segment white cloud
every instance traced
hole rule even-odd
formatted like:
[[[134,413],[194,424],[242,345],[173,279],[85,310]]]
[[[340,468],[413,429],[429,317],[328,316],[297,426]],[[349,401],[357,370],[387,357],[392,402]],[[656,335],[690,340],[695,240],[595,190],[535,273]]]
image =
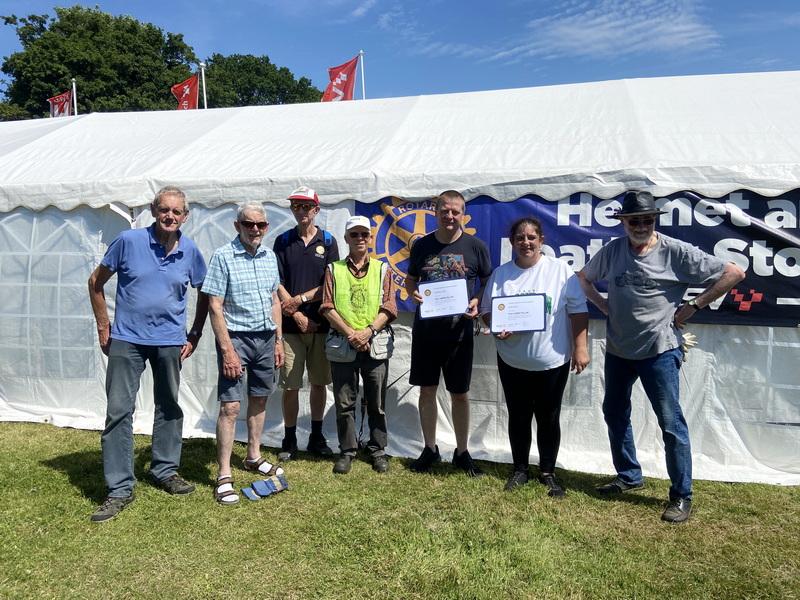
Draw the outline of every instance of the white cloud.
[[[377,2],[377,0],[365,0],[359,4],[350,14],[351,18],[357,19],[363,17]]]
[[[612,58],[624,55],[706,50],[718,45],[720,37],[713,28],[701,20],[696,2],[689,0],[602,0],[595,2],[576,0],[566,0],[556,4],[553,14],[542,16],[528,21],[525,34],[518,37],[515,42],[492,53],[484,60],[515,62],[530,58],[547,59],[570,57]]]

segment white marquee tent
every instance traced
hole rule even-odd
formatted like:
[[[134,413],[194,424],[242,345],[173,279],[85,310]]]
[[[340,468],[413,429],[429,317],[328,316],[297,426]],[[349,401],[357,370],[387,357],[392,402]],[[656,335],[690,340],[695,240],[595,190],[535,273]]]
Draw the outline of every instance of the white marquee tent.
[[[184,229],[207,254],[231,237],[235,203],[246,199],[266,202],[272,225],[268,240],[294,224],[284,197],[300,183],[316,188],[324,206],[318,222],[339,237],[356,201],[373,202],[390,196],[419,201],[453,187],[470,199],[483,194],[505,202],[530,193],[555,202],[579,191],[608,199],[628,189],[645,187],[658,196],[689,190],[713,199],[741,189],[776,198],[800,186],[800,71],[615,81],[586,84],[351,102],[189,111],[101,114],[0,124],[0,419],[51,422],[55,425],[102,429],[104,414],[104,358],[97,346],[85,282],[110,241],[123,229],[148,223],[145,206],[162,185],[179,185],[192,201],[191,219]],[[700,341],[682,372],[682,397],[692,433],[696,476],[701,478],[800,484],[800,372],[800,338],[793,328],[694,325]],[[612,473],[602,415],[604,322],[591,322],[592,367],[570,381],[564,400],[561,463],[567,469]],[[487,337],[476,348],[472,403],[472,443],[476,457],[508,462],[505,407],[495,371],[493,344]],[[388,412],[391,454],[415,456],[422,446],[416,416],[416,390],[406,383],[410,315],[403,315],[398,326],[398,350],[391,362]],[[216,367],[209,325],[199,351],[185,366],[182,396],[187,436],[214,436]],[[634,419],[641,459],[648,475],[665,476],[660,435],[646,400],[638,389]],[[136,431],[148,433],[152,417],[149,384],[145,380],[137,406]],[[270,401],[264,443],[278,446],[282,432],[277,396]],[[454,440],[446,409],[439,412],[442,447],[452,450]],[[325,431],[335,440],[334,412],[330,402]]]

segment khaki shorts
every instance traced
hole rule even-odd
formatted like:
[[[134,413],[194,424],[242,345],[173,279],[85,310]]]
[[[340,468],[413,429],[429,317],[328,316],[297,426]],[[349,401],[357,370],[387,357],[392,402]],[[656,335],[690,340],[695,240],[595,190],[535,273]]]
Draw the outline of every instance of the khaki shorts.
[[[327,385],[331,383],[330,365],[325,354],[325,342],[326,334],[308,333],[300,333],[296,334],[284,334],[284,346],[285,356],[284,365],[281,370],[280,385],[285,390],[298,390],[302,388],[304,371],[307,367],[309,383],[313,385]]]

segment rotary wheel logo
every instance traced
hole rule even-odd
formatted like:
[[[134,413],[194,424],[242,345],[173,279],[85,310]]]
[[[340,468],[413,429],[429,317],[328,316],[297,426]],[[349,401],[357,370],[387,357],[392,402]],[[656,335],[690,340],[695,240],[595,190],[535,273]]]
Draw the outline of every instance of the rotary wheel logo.
[[[419,238],[435,230],[437,226],[434,201],[430,200],[419,202],[408,202],[402,199],[394,197],[390,201],[380,202],[380,213],[370,217],[373,223],[372,232],[374,241],[373,256],[389,264],[395,284],[400,288],[400,299],[407,300],[408,296],[404,287],[411,247]],[[465,232],[474,235],[477,229],[466,226],[471,219],[469,215],[464,215],[463,223]]]

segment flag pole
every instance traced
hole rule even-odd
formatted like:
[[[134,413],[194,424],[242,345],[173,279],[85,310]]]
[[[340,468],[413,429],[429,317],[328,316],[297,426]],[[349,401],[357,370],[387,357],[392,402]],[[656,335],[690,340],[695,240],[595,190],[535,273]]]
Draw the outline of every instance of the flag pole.
[[[359,52],[360,61],[359,59],[361,74],[362,100],[365,100],[365,86],[364,63],[364,57],[365,53],[362,48]]]
[[[73,110],[73,114],[77,116],[78,114],[77,98],[76,85],[76,78],[71,78],[72,88]]]
[[[204,109],[207,109],[207,100],[206,89],[205,74],[205,70],[206,62],[200,62],[199,65],[201,69],[201,78],[203,91]]]

